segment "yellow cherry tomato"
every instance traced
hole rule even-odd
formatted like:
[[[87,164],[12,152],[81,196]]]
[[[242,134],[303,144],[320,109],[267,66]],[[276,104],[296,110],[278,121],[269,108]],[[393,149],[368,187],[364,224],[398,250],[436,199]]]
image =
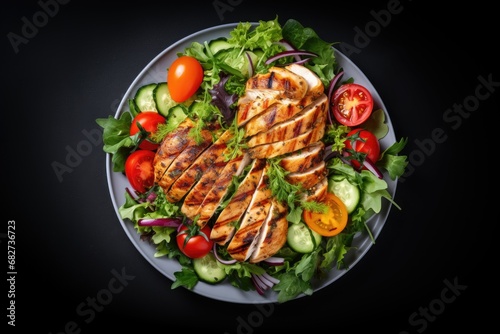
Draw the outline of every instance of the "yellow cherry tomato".
[[[335,194],[328,192],[322,202],[327,205],[328,209],[325,213],[308,211],[304,209],[303,215],[303,219],[308,226],[314,231],[323,236],[334,236],[340,233],[346,227],[348,219],[348,214],[346,206],[344,204]]]

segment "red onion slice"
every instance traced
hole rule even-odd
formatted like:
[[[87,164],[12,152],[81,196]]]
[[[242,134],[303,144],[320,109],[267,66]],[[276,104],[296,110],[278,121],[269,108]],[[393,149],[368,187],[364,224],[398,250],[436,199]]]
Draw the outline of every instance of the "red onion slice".
[[[333,93],[338,82],[343,75],[345,73],[342,71],[340,71],[330,82],[328,89],[328,95],[327,95],[329,102],[329,107],[328,118],[331,125],[333,125],[333,121],[331,117],[332,112],[331,108],[332,104],[332,99]]]
[[[262,261],[269,265],[276,266],[285,264],[284,263],[284,258],[280,257],[270,257]]]
[[[229,265],[233,264],[237,262],[237,260],[233,259],[230,260],[226,260],[221,258],[217,251],[217,243],[214,242],[213,247],[213,252],[216,258],[220,263],[224,264]]]
[[[367,157],[366,156],[363,162],[363,166],[365,167],[380,179],[384,178],[382,173],[376,165]]]
[[[269,57],[264,64],[268,65],[275,61],[284,57],[292,56],[296,58],[294,59],[299,62],[302,61],[301,55],[302,56],[315,57],[319,56],[315,53],[307,51],[295,50],[287,50],[278,53],[273,56]]]
[[[179,218],[143,218],[138,220],[138,225],[141,226],[156,226],[169,227],[173,227],[177,228],[178,227],[182,224],[182,220]]]

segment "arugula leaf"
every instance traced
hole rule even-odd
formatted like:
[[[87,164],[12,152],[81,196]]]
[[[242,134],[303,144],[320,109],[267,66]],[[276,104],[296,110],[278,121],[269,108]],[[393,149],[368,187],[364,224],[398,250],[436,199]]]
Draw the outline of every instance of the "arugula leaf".
[[[103,128],[103,151],[112,154],[113,170],[115,172],[124,172],[124,167],[126,159],[136,145],[137,141],[130,134],[130,128],[133,117],[130,112],[125,112],[117,119],[110,115],[108,118],[100,118],[96,119],[96,123]]]
[[[328,43],[320,38],[313,29],[305,27],[297,21],[293,19],[289,19],[284,23],[282,30],[283,38],[293,45],[296,48],[310,51],[315,53],[319,56],[311,58],[309,62],[305,63],[304,65],[316,73],[320,78],[325,86],[328,87],[331,80],[334,76],[334,71],[337,65],[337,62],[334,54],[333,43]]]
[[[273,286],[273,291],[279,292],[277,297],[278,303],[283,303],[290,300],[303,293],[306,295],[312,295],[313,291],[310,282],[305,281],[296,275],[293,271],[282,273],[278,278],[280,282]]]
[[[408,138],[400,138],[400,141],[396,142],[384,151],[382,153],[377,165],[387,170],[391,179],[394,180],[398,177],[402,176],[405,172],[406,166],[408,165],[407,156],[405,155],[396,155],[407,145]]]
[[[199,280],[197,275],[193,269],[189,267],[183,266],[182,267],[181,271],[178,271],[173,274],[175,275],[176,279],[171,286],[171,290],[181,286],[191,290],[195,287]]]

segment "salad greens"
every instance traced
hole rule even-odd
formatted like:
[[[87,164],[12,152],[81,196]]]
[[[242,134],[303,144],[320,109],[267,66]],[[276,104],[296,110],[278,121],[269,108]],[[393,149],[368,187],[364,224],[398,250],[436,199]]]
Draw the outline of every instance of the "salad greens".
[[[266,73],[271,66],[286,64],[294,60],[292,56],[284,57],[271,64],[265,63],[268,58],[285,50],[290,45],[297,49],[314,52],[316,56],[303,64],[316,73],[326,87],[341,70],[338,66],[332,45],[322,40],[313,29],[302,26],[297,20],[289,19],[282,27],[276,19],[268,21],[260,21],[256,27],[244,22],[238,24],[227,38],[221,38],[227,48],[222,52],[214,47],[216,41],[194,42],[180,54],[194,56],[202,65],[205,72],[204,80],[196,97],[197,108],[177,107],[164,126],[159,126],[156,136],[160,139],[187,116],[197,121],[194,136],[209,122],[218,122],[222,128],[232,129],[236,135],[230,144],[236,157],[245,147],[242,130],[237,127],[234,120],[235,104],[245,90],[245,83],[254,73]],[[367,170],[356,171],[339,156],[333,153],[327,161],[328,177],[341,176],[359,188],[362,195],[359,205],[350,215],[348,224],[344,231],[333,237],[323,238],[321,244],[310,253],[304,254],[297,253],[285,244],[274,256],[284,258],[283,265],[270,265],[264,262],[255,264],[240,262],[229,264],[217,264],[227,272],[227,283],[246,291],[255,290],[251,275],[269,274],[280,281],[271,288],[278,294],[278,302],[286,302],[302,294],[309,295],[313,293],[313,279],[323,279],[330,270],[344,270],[350,267],[344,256],[352,249],[353,238],[360,233],[367,233],[374,243],[374,238],[367,223],[371,217],[379,213],[385,200],[400,208],[392,199],[386,182]],[[142,218],[182,217],[179,205],[168,201],[161,188],[155,185],[146,193],[137,198],[130,192],[125,192],[125,202],[118,210],[122,218],[130,220],[141,237],[153,243],[156,248],[155,256],[176,259],[182,266],[181,271],[175,273],[172,289],[182,286],[191,289],[199,282],[191,260],[180,252],[175,241],[176,227],[140,226],[137,221]],[[285,181],[287,172],[279,165],[279,158],[269,159],[269,171],[270,187],[274,196],[289,207],[288,224],[300,223],[303,210],[322,210],[320,203],[300,201],[300,188]],[[104,151],[113,155],[113,167],[115,172],[123,172],[123,164],[134,142],[128,133],[133,111],[122,114],[118,120],[112,117],[96,120],[103,129]],[[376,166],[387,171],[391,179],[395,180],[403,174],[407,163],[405,155],[398,155],[405,146],[407,139],[403,138],[383,151]],[[326,154],[342,151],[349,127],[329,123],[323,140],[329,150]],[[380,139],[388,133],[383,110],[376,110],[366,126]],[[238,177],[234,177],[229,189],[229,194],[236,190],[245,173]],[[218,247],[218,255],[223,258],[230,258],[224,247]],[[228,197],[220,206],[219,211],[226,206]]]

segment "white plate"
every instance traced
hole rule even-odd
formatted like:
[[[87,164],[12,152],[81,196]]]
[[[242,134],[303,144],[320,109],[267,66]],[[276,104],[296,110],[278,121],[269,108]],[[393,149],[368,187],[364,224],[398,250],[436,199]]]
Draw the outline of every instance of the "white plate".
[[[166,80],[166,70],[177,56],[177,52],[183,52],[191,43],[196,41],[201,43],[224,36],[229,36],[230,31],[236,27],[237,23],[217,26],[203,30],[188,36],[180,40],[166,49],[156,57],[144,68],[131,85],[124,96],[115,115],[116,118],[128,110],[127,100],[133,97],[138,88],[145,84],[155,82],[162,82]],[[117,209],[125,202],[125,188],[130,186],[124,174],[112,172],[111,156],[107,155],[106,169],[110,194],[118,218],[124,230],[137,249],[152,266],[171,280],[175,280],[174,272],[181,270],[179,263],[175,260],[164,257],[160,258],[154,257],[155,246],[146,242],[141,241],[131,222],[122,220]],[[256,291],[243,291],[236,288],[227,283],[222,283],[218,285],[210,285],[200,281],[192,291],[196,293],[212,299],[235,303],[256,304],[277,302],[277,293],[268,290],[264,296],[259,295]],[[382,147],[386,148],[396,141],[392,125],[386,109],[378,93],[368,79],[355,64],[335,49],[337,62],[344,70],[344,78],[353,77],[355,81],[367,87],[373,95],[375,107],[384,110],[389,132],[381,141]],[[353,247],[346,256],[346,261],[351,268],[360,260],[373,245],[367,234],[359,234],[353,241]],[[382,210],[379,214],[371,218],[368,223],[375,238],[380,234],[390,211],[391,205],[388,201],[383,201]],[[345,274],[348,271],[333,269],[323,281],[313,282],[314,293],[331,284]],[[397,182],[385,177],[388,184],[388,192],[394,197]],[[296,298],[304,297],[303,294]]]

